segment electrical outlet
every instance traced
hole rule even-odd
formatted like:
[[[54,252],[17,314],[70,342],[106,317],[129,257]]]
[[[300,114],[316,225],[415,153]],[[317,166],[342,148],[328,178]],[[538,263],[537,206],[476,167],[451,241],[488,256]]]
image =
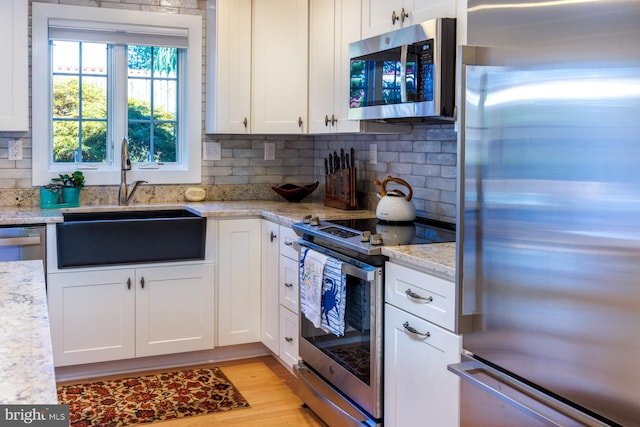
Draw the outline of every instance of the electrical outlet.
[[[221,160],[221,144],[217,142],[206,142],[204,145],[204,151],[203,160],[208,161]]]
[[[264,160],[275,160],[275,143],[265,143],[264,146]]]
[[[15,139],[13,140],[9,140],[8,145],[8,159],[11,160],[21,160],[23,159],[22,150],[22,141],[19,139]]]
[[[372,164],[377,164],[377,155],[378,153],[377,148],[377,144],[370,144],[369,151],[369,163]]]

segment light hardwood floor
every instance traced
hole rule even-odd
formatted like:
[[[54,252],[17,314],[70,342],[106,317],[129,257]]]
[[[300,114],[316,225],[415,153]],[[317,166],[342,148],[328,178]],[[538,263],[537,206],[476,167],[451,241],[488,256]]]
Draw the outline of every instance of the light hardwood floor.
[[[272,357],[268,356],[237,361],[219,362],[209,366],[218,366],[247,400],[251,406],[250,408],[199,416],[189,417],[144,425],[156,427],[189,427],[222,426],[263,427],[272,426],[323,427],[327,426],[308,409],[302,406],[302,402],[295,392],[295,379],[292,374]],[[125,377],[120,375],[109,379]]]

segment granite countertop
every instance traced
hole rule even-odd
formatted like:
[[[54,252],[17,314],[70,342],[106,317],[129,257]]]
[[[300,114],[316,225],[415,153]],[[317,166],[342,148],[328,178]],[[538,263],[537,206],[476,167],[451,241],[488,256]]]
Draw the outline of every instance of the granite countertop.
[[[0,262],[0,337],[0,359],[2,363],[0,371],[0,404],[57,404],[56,385],[51,342],[45,284],[43,261],[15,261],[13,262]]]
[[[383,247],[382,251],[384,255],[403,264],[419,269],[423,271],[455,282],[456,268],[456,242],[449,243],[436,243],[420,245],[391,246]]]

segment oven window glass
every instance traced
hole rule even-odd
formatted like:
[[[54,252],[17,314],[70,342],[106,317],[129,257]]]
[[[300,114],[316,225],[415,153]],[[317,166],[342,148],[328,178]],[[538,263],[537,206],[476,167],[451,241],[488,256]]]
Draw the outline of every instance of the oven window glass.
[[[350,372],[365,384],[370,385],[371,379],[371,327],[372,317],[371,284],[366,281],[347,275],[345,315],[345,331],[343,336],[337,336],[332,333],[328,333],[315,326],[301,313],[301,338],[306,340],[335,362]]]

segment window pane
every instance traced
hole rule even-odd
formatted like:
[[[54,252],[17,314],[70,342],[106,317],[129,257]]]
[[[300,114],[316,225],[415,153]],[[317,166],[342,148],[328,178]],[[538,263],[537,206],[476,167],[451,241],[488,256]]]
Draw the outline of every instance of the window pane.
[[[151,64],[152,48],[149,46],[136,46],[130,45],[128,48],[128,76],[151,76]]]
[[[82,121],[82,161],[87,162],[105,162],[107,158],[107,121]]]
[[[153,104],[154,110],[156,117],[163,115],[163,120],[175,120],[177,115],[177,82],[174,80],[163,80],[154,80]]]
[[[82,70],[84,75],[102,75],[106,76],[107,72],[107,45],[100,43],[82,43]]]
[[[154,77],[160,77],[177,78],[177,60],[178,50],[175,48],[168,48],[162,47],[160,48],[154,48],[153,65]]]
[[[70,73],[77,74],[80,67],[79,61],[80,57],[79,52],[79,43],[75,42],[53,41],[53,56],[52,61],[54,73]]]
[[[53,121],[53,158],[54,162],[75,162],[75,153],[79,148],[79,121]]]
[[[82,77],[82,118],[97,118],[106,119],[107,115],[107,77]]]
[[[78,118],[79,114],[79,77],[61,76],[54,76],[53,81],[53,118]]]
[[[151,79],[129,78],[128,83],[128,107],[129,109],[128,114],[129,120],[138,120],[143,119],[148,120],[151,116]]]
[[[176,143],[176,129],[177,127],[175,123],[158,123],[154,129],[155,139],[154,150],[153,154],[158,160],[156,161],[169,162],[177,162]]]
[[[132,162],[143,162],[147,161],[150,151],[151,127],[149,122],[131,122],[130,120],[128,127],[129,147],[129,155]]]

